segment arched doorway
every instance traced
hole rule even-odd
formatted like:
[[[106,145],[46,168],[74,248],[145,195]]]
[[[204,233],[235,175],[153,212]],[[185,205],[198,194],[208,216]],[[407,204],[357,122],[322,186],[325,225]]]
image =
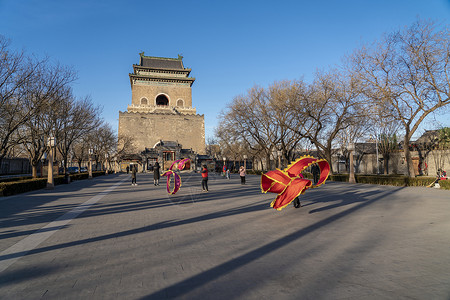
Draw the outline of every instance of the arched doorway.
[[[168,97],[162,94],[160,95],[158,95],[156,99],[156,105],[167,106],[168,106],[169,102]]]

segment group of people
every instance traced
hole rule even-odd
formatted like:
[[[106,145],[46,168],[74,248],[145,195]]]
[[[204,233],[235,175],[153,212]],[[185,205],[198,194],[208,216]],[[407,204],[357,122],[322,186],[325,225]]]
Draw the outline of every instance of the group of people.
[[[127,175],[130,171],[131,169],[131,177],[132,181],[131,185],[135,186],[138,185],[136,181],[137,179],[137,165],[133,164],[131,165],[126,167],[127,173]],[[160,174],[160,166],[158,162],[157,161],[153,167],[154,179],[154,184],[155,186],[159,186]]]
[[[241,184],[245,184],[245,181],[246,171],[244,166],[241,166],[239,169],[238,173],[239,173],[241,180]],[[224,164],[222,171],[223,176],[227,178],[228,179],[230,179],[230,169],[225,165]]]
[[[203,165],[202,168],[201,172],[202,180],[202,191],[204,192],[208,192],[208,170],[206,165]],[[128,165],[126,169],[128,174],[129,173],[131,169],[131,173],[132,183],[130,183],[134,186],[137,185],[137,180],[136,176],[137,172],[137,165],[132,164],[130,169]],[[154,180],[154,184],[155,186],[159,186],[160,174],[160,166],[158,162],[157,161],[153,167]],[[239,174],[241,179],[241,183],[243,186],[246,182],[245,181],[246,171],[244,167],[245,166],[241,166],[239,170]],[[228,174],[227,178],[229,178],[229,171],[228,169]],[[224,168],[226,168],[225,165]]]

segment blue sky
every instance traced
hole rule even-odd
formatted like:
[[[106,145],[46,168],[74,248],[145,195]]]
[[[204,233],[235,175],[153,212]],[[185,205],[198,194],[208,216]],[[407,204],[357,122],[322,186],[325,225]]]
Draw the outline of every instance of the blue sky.
[[[311,80],[315,71],[339,64],[344,56],[363,44],[372,42],[383,34],[413,23],[417,18],[432,19],[445,24],[450,23],[450,0],[383,0],[263,1],[233,1],[142,1],[46,0],[0,0],[0,34],[12,39],[12,47],[40,56],[49,55],[52,60],[75,67],[79,78],[73,85],[76,97],[90,95],[93,101],[103,107],[103,117],[117,131],[119,111],[124,111],[131,102],[131,91],[128,74],[132,72],[132,65],[139,62],[139,52],[145,51],[145,55],[176,58],[178,54],[183,55],[184,66],[192,69],[191,76],[197,79],[192,88],[193,106],[197,108],[197,113],[205,115],[206,136],[213,136],[219,112],[236,96],[244,93],[255,84],[266,87],[274,81],[300,79]],[[448,115],[439,119],[443,126],[450,126]],[[424,123],[423,129],[433,129],[434,125],[430,119]]]

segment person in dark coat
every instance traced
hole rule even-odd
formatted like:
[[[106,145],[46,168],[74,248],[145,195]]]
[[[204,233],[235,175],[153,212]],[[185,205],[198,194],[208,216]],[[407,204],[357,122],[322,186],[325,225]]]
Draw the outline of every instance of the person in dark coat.
[[[319,181],[320,167],[319,168],[318,164],[314,164],[311,166],[311,170],[313,177],[313,184],[316,185],[317,185],[318,181]]]
[[[154,178],[154,184],[155,186],[159,185],[160,173],[160,167],[158,162],[156,162],[153,168]]]
[[[136,181],[137,167],[138,166],[134,165],[132,167],[132,185],[137,185]]]

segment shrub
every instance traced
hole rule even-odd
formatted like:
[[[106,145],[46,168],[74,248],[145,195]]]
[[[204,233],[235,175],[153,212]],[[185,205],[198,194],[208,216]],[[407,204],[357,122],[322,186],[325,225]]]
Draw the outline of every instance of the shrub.
[[[31,179],[33,177],[31,176],[25,176],[21,177],[10,177],[0,178],[0,182],[10,182],[23,180],[27,179]]]
[[[35,179],[28,179],[19,181],[11,182],[4,182],[0,183],[0,195],[3,196],[8,196],[12,195],[26,192],[39,189],[45,188],[47,183],[47,179],[42,178],[39,178]]]
[[[347,174],[332,174],[334,175],[329,175],[328,180],[335,181],[344,182],[348,182],[349,180],[349,175]]]
[[[439,184],[441,188],[441,189],[450,190],[450,180],[448,179],[446,180],[441,180],[440,179]]]
[[[9,182],[0,182],[0,196],[8,196],[26,192],[41,189],[46,187],[47,183],[47,178],[34,178],[29,179],[25,177],[27,179],[18,180],[16,177],[12,178],[14,181],[9,180]],[[66,180],[65,175],[55,175],[54,178],[54,185],[66,184]],[[69,174],[71,180],[80,180],[88,178],[88,173],[81,173],[77,174]],[[97,171],[93,172],[92,176],[95,177],[104,175],[106,173],[103,171]]]
[[[406,176],[400,175],[355,175],[355,179],[357,183],[376,184],[380,185],[403,186],[427,186],[431,184],[437,178],[433,177],[427,177],[423,176],[412,178]],[[329,175],[328,180],[333,181],[348,182],[349,174],[332,174],[334,175]],[[439,183],[442,189],[450,189],[450,180],[441,180]]]
[[[247,174],[252,175],[261,175],[266,172],[259,170],[246,170]]]

